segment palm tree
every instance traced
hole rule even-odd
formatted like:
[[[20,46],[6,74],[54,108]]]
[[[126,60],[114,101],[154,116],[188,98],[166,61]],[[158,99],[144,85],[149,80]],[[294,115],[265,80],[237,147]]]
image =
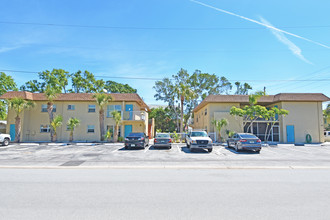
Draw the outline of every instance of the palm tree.
[[[110,113],[112,114],[114,121],[115,119],[115,127],[114,138],[114,142],[117,142],[118,138],[119,124],[120,124],[122,119],[121,117],[121,113],[117,111],[114,111]]]
[[[70,131],[70,135],[69,142],[72,142],[73,140],[73,134],[74,128],[80,124],[80,120],[76,118],[73,117],[69,119],[67,123],[68,128],[69,126]]]
[[[225,126],[227,126],[229,122],[228,121],[228,120],[224,118],[222,119],[218,120],[220,121],[216,120],[213,120],[212,122],[213,126],[214,124],[218,132],[219,140],[218,138],[219,142],[222,142],[221,131],[221,129]]]
[[[99,115],[100,133],[100,137],[101,141],[104,141],[105,130],[104,127],[104,109],[108,102],[112,100],[112,97],[108,94],[102,93],[98,93],[94,95],[93,94],[93,98],[95,98],[97,103],[99,107]]]
[[[53,114],[54,104],[54,100],[59,92],[58,90],[54,88],[49,85],[46,87],[45,94],[46,98],[48,99],[47,106],[47,111],[49,116],[50,124],[52,123],[54,118]],[[54,142],[54,131],[51,125],[50,131],[51,141]]]
[[[195,98],[196,96],[196,95],[193,90],[191,90],[188,84],[185,84],[181,82],[179,84],[175,86],[175,92],[180,100],[181,101],[180,105],[181,109],[180,126],[180,133],[183,133],[183,126],[184,114],[183,109],[184,101],[188,101]]]
[[[57,115],[53,120],[50,125],[54,132],[53,137],[53,141],[56,142],[57,138],[57,127],[61,126],[62,125],[63,117],[61,115]]]
[[[18,97],[14,97],[14,98],[9,100],[8,102],[9,108],[14,110],[16,114],[15,121],[15,142],[20,142],[21,128],[21,120],[20,115],[23,111],[31,108],[35,106],[35,103],[31,101],[28,101]]]

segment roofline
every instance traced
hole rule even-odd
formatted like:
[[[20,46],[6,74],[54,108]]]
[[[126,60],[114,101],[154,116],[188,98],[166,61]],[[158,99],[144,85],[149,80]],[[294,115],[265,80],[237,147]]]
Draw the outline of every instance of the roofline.
[[[275,95],[266,95],[266,97],[268,96],[272,96],[274,100],[270,101],[258,101],[258,103],[267,104],[273,104],[281,102],[326,102],[330,101],[330,98],[325,95],[322,93],[279,93]],[[236,100],[228,101],[216,101],[214,100],[208,101],[208,98],[211,96],[229,96],[233,97],[238,96],[242,97],[243,96],[247,97],[250,95],[209,95],[197,106],[194,108],[193,112],[197,112],[208,104],[217,103],[234,103],[245,104],[249,104],[249,102],[241,102]],[[304,100],[284,100],[286,99],[281,100],[281,96],[286,95],[305,95],[303,94],[309,95],[314,94],[312,95],[317,95],[324,96],[326,100],[312,100],[308,99]]]

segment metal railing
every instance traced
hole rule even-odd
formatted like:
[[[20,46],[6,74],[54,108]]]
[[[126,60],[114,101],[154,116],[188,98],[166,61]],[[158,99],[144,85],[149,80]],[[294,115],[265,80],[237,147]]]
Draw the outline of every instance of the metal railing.
[[[146,118],[146,113],[143,111],[124,111],[123,114],[123,120],[134,121],[142,121],[140,120],[144,121]]]

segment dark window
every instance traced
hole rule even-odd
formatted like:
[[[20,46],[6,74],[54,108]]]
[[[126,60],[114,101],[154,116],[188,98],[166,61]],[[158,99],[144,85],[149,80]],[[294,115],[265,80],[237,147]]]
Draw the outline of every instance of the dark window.
[[[95,112],[96,110],[96,106],[94,105],[88,105],[88,112]]]

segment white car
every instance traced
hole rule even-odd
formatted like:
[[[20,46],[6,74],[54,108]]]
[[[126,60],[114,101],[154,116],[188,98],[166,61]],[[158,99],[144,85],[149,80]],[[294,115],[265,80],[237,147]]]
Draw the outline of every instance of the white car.
[[[330,131],[324,131],[325,140],[326,142],[330,142]]]
[[[207,132],[203,131],[192,131],[190,132],[189,132],[186,138],[186,142],[188,149],[189,147],[191,152],[192,152],[196,149],[206,149],[209,151],[207,152],[212,152],[213,147],[212,140],[209,136],[208,138]]]
[[[11,141],[10,136],[11,135],[5,134],[0,133],[0,144],[1,142],[3,146],[5,146],[9,145],[10,141]]]

